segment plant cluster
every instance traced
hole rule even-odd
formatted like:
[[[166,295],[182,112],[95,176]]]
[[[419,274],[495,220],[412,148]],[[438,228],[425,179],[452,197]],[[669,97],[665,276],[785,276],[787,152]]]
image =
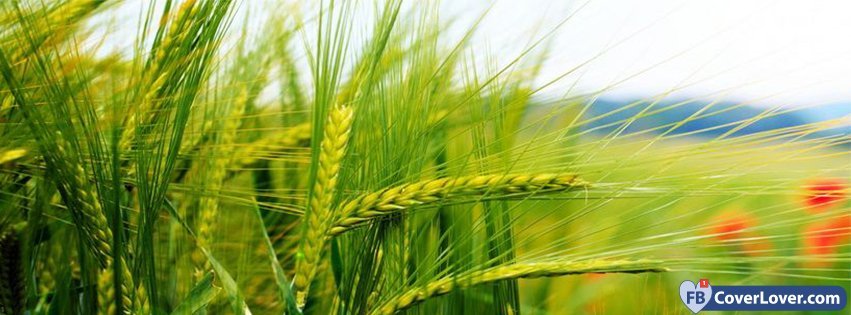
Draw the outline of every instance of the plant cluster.
[[[758,280],[779,282],[804,279],[849,283],[849,224],[835,224],[807,232],[806,226],[822,222],[848,222],[847,188],[841,179],[831,180],[832,190],[816,189],[817,197],[798,186],[806,177],[848,173],[847,137],[806,137],[836,125],[832,121],[746,135],[692,141],[669,133],[689,121],[720,114],[710,109],[657,131],[628,132],[630,125],[681,105],[650,107],[634,116],[609,125],[615,130],[605,134],[586,127],[600,118],[585,115],[599,91],[552,100],[540,96],[537,75],[547,57],[546,36],[533,42],[508,64],[482,63],[480,48],[471,44],[476,24],[458,38],[450,37],[434,3],[411,6],[392,0],[370,6],[334,1],[302,7],[221,0],[154,1],[141,6],[134,44],[111,52],[103,46],[127,32],[112,32],[105,18],[123,5],[104,0],[14,1],[0,4],[0,314],[302,314],[482,313],[495,314],[593,312],[591,295],[607,296],[612,290],[596,285],[597,277],[658,288],[654,304],[662,310],[673,306],[677,295],[666,283],[701,274],[766,276]],[[745,219],[706,219],[730,212],[749,212]],[[806,251],[806,235],[830,239]],[[760,117],[736,122],[737,129],[778,112],[767,109]],[[573,302],[553,305],[562,293]],[[359,34],[363,16],[371,16]]]

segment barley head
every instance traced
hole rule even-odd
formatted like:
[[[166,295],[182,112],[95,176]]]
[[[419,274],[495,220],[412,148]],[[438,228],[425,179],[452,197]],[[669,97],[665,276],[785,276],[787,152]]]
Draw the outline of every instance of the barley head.
[[[554,277],[558,276],[591,273],[654,273],[667,271],[662,262],[647,260],[623,260],[619,261],[594,260],[590,261],[566,262],[516,263],[468,272],[460,275],[445,277],[426,284],[420,287],[411,289],[391,299],[373,310],[372,315],[390,315],[433,297],[444,295],[456,290],[504,280],[526,278]]]
[[[199,246],[207,248],[212,239],[212,231],[219,212],[219,198],[218,194],[222,189],[227,172],[227,168],[230,163],[230,157],[239,127],[239,123],[248,102],[247,89],[243,88],[230,109],[230,113],[226,118],[219,133],[215,156],[207,162],[208,172],[205,178],[206,192],[199,201],[197,236]],[[196,278],[200,279],[210,267],[208,261],[201,255],[192,255],[195,265],[199,268],[196,273]]]
[[[300,241],[300,250],[297,255],[296,270],[294,281],[297,302],[300,308],[304,306],[307,296],[310,284],[316,274],[320,259],[326,243],[326,234],[335,216],[330,208],[338,177],[341,162],[345,154],[350,134],[353,117],[353,112],[350,107],[343,106],[333,109],[330,113],[325,127],[323,139],[320,144],[319,163],[315,182],[309,203],[309,207],[302,221],[302,237]]]
[[[396,213],[404,211],[416,206],[455,201],[459,199],[482,198],[514,199],[527,197],[533,194],[543,194],[568,191],[589,187],[588,183],[571,174],[536,174],[530,175],[521,174],[517,175],[492,175],[468,176],[453,178],[443,178],[418,182],[391,187],[375,192],[359,196],[344,204],[341,209],[342,216],[330,230],[330,235],[338,235],[360,224]]]

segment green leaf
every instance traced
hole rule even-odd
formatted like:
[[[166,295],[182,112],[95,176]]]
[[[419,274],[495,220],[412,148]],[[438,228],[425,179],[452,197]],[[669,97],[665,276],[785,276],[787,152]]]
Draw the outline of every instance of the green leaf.
[[[186,299],[172,311],[172,315],[188,314],[192,314],[208,305],[213,298],[218,294],[221,289],[213,286],[214,273],[210,272],[202,278],[200,282],[198,282],[190,292]]]
[[[242,296],[234,279],[220,263],[204,248],[200,248],[209,261],[215,272],[219,275],[220,281],[231,302],[234,314],[251,314],[251,313]]]
[[[295,301],[295,298],[291,291],[289,282],[286,277],[286,275],[276,255],[270,239],[265,231],[267,230],[263,221],[263,217],[255,200],[253,203],[253,207],[258,218],[259,223],[261,224],[263,233],[262,233],[267,250],[267,254],[271,263],[273,272],[275,276],[275,280],[279,290],[281,300],[285,301],[286,309],[288,314],[301,314]]]
[[[251,314],[251,313],[242,296],[235,281],[228,271],[220,264],[206,248],[199,246],[199,250],[205,255],[216,273],[219,277],[221,283],[231,302],[232,307],[235,314]],[[188,224],[180,217],[172,203],[167,200],[165,200],[164,204],[167,211],[183,226],[186,231],[194,240],[195,236]]]

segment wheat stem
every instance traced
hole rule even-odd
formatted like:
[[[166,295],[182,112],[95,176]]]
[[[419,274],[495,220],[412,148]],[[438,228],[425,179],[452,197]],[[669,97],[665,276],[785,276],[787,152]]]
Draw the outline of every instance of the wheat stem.
[[[445,277],[431,282],[423,286],[411,289],[391,299],[373,310],[370,314],[377,315],[389,315],[408,308],[427,299],[447,294],[455,290],[503,280],[527,278],[553,277],[567,275],[591,273],[635,273],[664,272],[668,270],[660,262],[648,260],[618,261],[595,260],[593,261],[530,263],[517,263],[470,272],[456,276]]]
[[[353,119],[353,112],[350,107],[342,106],[334,109],[330,112],[324,131],[324,137],[320,145],[319,162],[315,181],[307,212],[302,220],[302,236],[297,256],[296,269],[294,280],[297,303],[301,309],[305,304],[310,284],[317,272],[321,255],[326,243],[326,234],[335,217],[330,208],[338,177],[341,162],[345,154]]]
[[[456,199],[489,197],[501,199],[523,198],[533,194],[542,194],[568,191],[588,187],[588,183],[571,174],[535,174],[533,175],[493,175],[471,176],[430,180],[396,186],[359,196],[344,204],[341,209],[342,216],[330,230],[329,235],[338,235],[368,221],[376,219],[404,211],[416,206],[452,201]]]

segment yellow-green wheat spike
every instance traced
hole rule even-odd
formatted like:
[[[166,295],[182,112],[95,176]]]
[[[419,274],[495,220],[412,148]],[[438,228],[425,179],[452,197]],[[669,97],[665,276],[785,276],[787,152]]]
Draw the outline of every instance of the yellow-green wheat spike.
[[[214,148],[217,152],[207,163],[208,173],[205,178],[206,192],[199,200],[199,213],[197,231],[197,238],[199,246],[207,248],[212,240],[212,230],[219,212],[219,193],[223,187],[228,165],[230,164],[230,153],[233,149],[241,118],[248,102],[247,88],[241,89],[228,117],[224,121],[217,144]],[[194,255],[195,264],[199,269],[196,276],[202,276],[210,267],[208,261],[201,255]]]
[[[403,211],[415,206],[444,202],[450,202],[454,199],[477,197],[485,197],[502,199],[523,198],[533,194],[540,194],[562,192],[582,188],[586,188],[590,185],[572,174],[516,174],[514,175],[492,175],[470,176],[429,180],[392,187],[357,197],[344,204],[341,210],[342,216],[330,230],[330,235],[337,235],[368,221]]]
[[[143,96],[137,108],[128,114],[122,133],[119,146],[123,149],[129,149],[133,143],[136,126],[144,125],[151,121],[157,112],[157,103],[160,91],[166,84],[173,71],[173,62],[166,62],[167,52],[173,49],[175,45],[186,39],[190,30],[189,24],[193,16],[198,14],[199,7],[194,0],[188,0],[181,5],[168,31],[153,57],[152,68],[145,72],[152,74],[142,80],[150,83],[142,86],[147,86],[147,91]],[[160,22],[166,23],[167,19]]]
[[[45,19],[36,21],[36,25],[28,26],[38,31],[35,38],[37,46],[42,43],[54,44],[66,39],[67,35],[71,33],[71,31],[79,22],[83,21],[100,6],[107,1],[104,0],[73,0],[65,3],[48,14]],[[30,52],[29,48],[22,45],[17,47],[10,53],[11,59],[16,61],[27,58]]]
[[[114,262],[111,258],[107,260],[107,266],[102,270],[98,276],[98,285],[99,313],[105,315],[117,314],[117,309],[115,304],[114,268]],[[121,296],[123,309],[121,313],[130,314],[130,310],[134,308],[134,301],[131,297],[129,290],[133,287],[132,282],[132,276],[124,260],[121,260],[122,280],[121,286],[122,292]]]
[[[444,277],[417,288],[411,289],[384,303],[373,310],[370,314],[377,315],[390,315],[433,297],[447,294],[455,290],[503,280],[526,278],[552,277],[566,275],[590,273],[636,273],[663,272],[667,271],[662,262],[649,260],[617,261],[597,260],[593,261],[563,262],[528,263],[517,263],[485,269],[455,276]]]
[[[96,189],[91,186],[86,178],[85,171],[81,165],[72,165],[66,160],[60,158],[61,163],[66,163],[65,168],[73,170],[73,175],[70,180],[75,181],[71,187],[78,187],[77,195],[82,217],[86,220],[83,224],[84,228],[88,230],[95,250],[102,260],[104,268],[99,275],[98,282],[99,297],[103,314],[115,314],[115,306],[113,302],[115,297],[114,288],[113,265],[115,254],[112,247],[113,234],[99,200]],[[132,300],[130,294],[133,281],[132,274],[122,258],[120,269],[122,273],[122,302],[125,307],[132,307]],[[58,146],[59,156],[67,157],[64,141],[60,141]],[[57,139],[62,139],[60,134]]]
[[[353,112],[350,107],[343,106],[333,109],[330,113],[324,131],[324,137],[320,145],[319,164],[312,195],[309,201],[309,209],[302,220],[302,237],[300,241],[300,251],[297,258],[294,282],[297,303],[300,308],[304,306],[307,296],[310,284],[317,272],[319,261],[326,243],[326,234],[335,218],[330,208],[341,162],[345,154],[350,134],[353,117]]]

